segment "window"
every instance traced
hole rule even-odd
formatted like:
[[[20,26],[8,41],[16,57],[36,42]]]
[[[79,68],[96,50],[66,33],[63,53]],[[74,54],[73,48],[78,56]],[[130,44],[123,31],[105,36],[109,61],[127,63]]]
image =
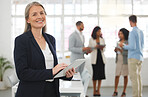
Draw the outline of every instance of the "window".
[[[128,19],[129,15],[134,14],[135,14],[139,17],[138,20],[138,25],[141,30],[143,30],[145,39],[145,43],[146,43],[148,42],[148,15],[148,11],[146,10],[148,2],[147,0],[36,0],[39,2],[44,6],[47,13],[47,33],[48,33],[52,35],[56,38],[56,42],[57,52],[58,57],[64,57],[71,54],[68,50],[69,44],[69,35],[75,31],[75,23],[80,20],[84,23],[84,28],[85,26],[83,33],[85,36],[85,46],[87,46],[93,29],[95,26],[99,25],[102,29],[103,36],[105,40],[106,44],[106,51],[105,53],[106,57],[115,57],[114,48],[118,40],[118,33],[119,29],[124,28],[128,28],[126,29],[131,30]],[[24,12],[26,5],[35,0],[12,0],[12,28],[13,34],[12,38],[14,39],[14,38],[22,33],[23,33],[25,24],[24,13]],[[148,57],[147,53],[148,49],[148,45],[146,44],[145,44],[144,53],[144,57]]]
[[[148,2],[147,0],[134,0],[133,4],[134,10],[133,9],[134,14],[139,15],[148,15],[148,11],[146,10],[148,7],[147,8]]]
[[[110,15],[108,16],[113,15],[127,15],[132,13],[132,5],[131,0],[100,0],[100,14],[103,15]]]
[[[116,47],[118,39],[118,35],[119,29],[124,28],[128,29],[129,31],[130,27],[128,20],[128,17],[119,16],[115,16],[113,17],[100,17],[100,25],[103,25],[101,26],[102,30],[102,33],[105,40],[106,45],[106,49],[105,53],[108,57],[112,57],[114,56],[115,58],[114,48]]]

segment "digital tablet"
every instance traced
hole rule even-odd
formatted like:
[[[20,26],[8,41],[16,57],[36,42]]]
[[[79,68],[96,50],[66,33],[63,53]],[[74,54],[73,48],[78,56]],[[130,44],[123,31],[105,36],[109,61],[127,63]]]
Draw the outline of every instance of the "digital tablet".
[[[84,62],[85,64],[85,59],[78,59],[76,60],[64,69],[59,72],[59,73],[54,76],[54,78],[59,78],[60,77],[67,76],[65,75],[66,71],[68,71],[70,69],[74,68],[75,69],[79,66],[83,64]]]

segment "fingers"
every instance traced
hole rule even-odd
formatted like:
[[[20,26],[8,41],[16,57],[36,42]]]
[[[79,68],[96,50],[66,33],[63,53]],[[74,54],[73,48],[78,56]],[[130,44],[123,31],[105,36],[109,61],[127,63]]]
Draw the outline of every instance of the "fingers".
[[[68,65],[64,63],[63,63],[56,65],[53,69],[53,75],[54,75],[60,71],[61,70],[67,67]]]
[[[60,64],[58,64],[58,67],[59,71],[67,67],[68,65],[64,63]]]
[[[68,78],[73,76],[75,72],[74,68],[70,69],[66,72],[66,77]]]
[[[69,71],[66,72],[66,76],[67,78],[71,77],[71,75]]]

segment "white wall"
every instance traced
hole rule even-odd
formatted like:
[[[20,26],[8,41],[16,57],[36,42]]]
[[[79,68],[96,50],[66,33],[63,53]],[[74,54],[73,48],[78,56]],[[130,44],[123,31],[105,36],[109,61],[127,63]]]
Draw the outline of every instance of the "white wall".
[[[0,0],[0,14],[1,12],[0,17],[0,56],[2,56],[8,58],[8,60],[12,61],[12,50],[11,46],[12,48],[11,43],[11,0]]]
[[[0,0],[0,14],[1,12],[0,17],[0,56],[2,56],[6,58],[13,63],[12,52],[12,43],[14,43],[10,40],[12,40],[11,35],[12,37],[11,32],[11,0]],[[10,69],[6,71],[4,75],[4,80],[7,86],[10,86],[10,84],[7,78],[7,76],[11,75],[13,70],[11,69],[10,71]]]

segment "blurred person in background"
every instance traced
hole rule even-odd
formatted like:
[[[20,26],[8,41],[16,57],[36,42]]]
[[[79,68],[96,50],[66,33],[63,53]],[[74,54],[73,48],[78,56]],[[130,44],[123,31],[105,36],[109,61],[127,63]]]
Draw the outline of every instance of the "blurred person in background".
[[[84,54],[88,54],[92,51],[91,50],[89,47],[85,47],[84,45],[85,41],[84,34],[83,36],[84,25],[82,21],[78,21],[77,23],[76,21],[76,30],[70,35],[69,40],[69,51],[71,52],[70,61],[73,62],[78,59],[82,59],[86,58],[84,56]],[[91,80],[91,76],[85,66],[85,63],[81,65],[77,68],[76,67],[76,72],[79,72],[81,76],[84,87],[85,96],[87,93],[87,89],[89,84],[90,78]]]
[[[128,44],[128,39],[129,31],[127,29],[123,28],[119,30],[119,35],[118,33],[119,37],[119,40],[117,44],[117,48],[116,46],[114,51],[116,52],[116,66],[115,81],[115,88],[114,92],[112,96],[117,96],[118,94],[118,89],[117,91],[120,76],[122,75],[124,78],[124,87],[123,91],[121,95],[121,97],[125,97],[126,95],[126,89],[128,82],[128,59],[127,61],[128,57],[128,50],[126,50],[120,47],[119,44],[120,43]]]
[[[92,48],[91,57],[91,61],[93,72],[93,95],[96,96],[101,96],[100,92],[101,84],[102,80],[106,79],[105,74],[105,60],[106,60],[104,55],[105,47],[105,41],[103,37],[102,38],[101,28],[98,26],[97,26],[93,29],[91,37],[89,41],[89,45],[88,47]],[[98,81],[98,86],[96,89],[96,84]]]
[[[138,28],[137,25],[137,16],[133,15],[132,14],[129,18],[129,22],[131,26],[132,27],[133,27],[132,31],[129,34],[128,44],[127,45],[123,43],[120,43],[119,46],[126,50],[128,50],[128,64],[129,74],[132,85],[132,96],[135,97],[142,97],[142,87],[141,74],[141,70],[143,58],[143,54],[144,42],[144,36],[143,31]]]

